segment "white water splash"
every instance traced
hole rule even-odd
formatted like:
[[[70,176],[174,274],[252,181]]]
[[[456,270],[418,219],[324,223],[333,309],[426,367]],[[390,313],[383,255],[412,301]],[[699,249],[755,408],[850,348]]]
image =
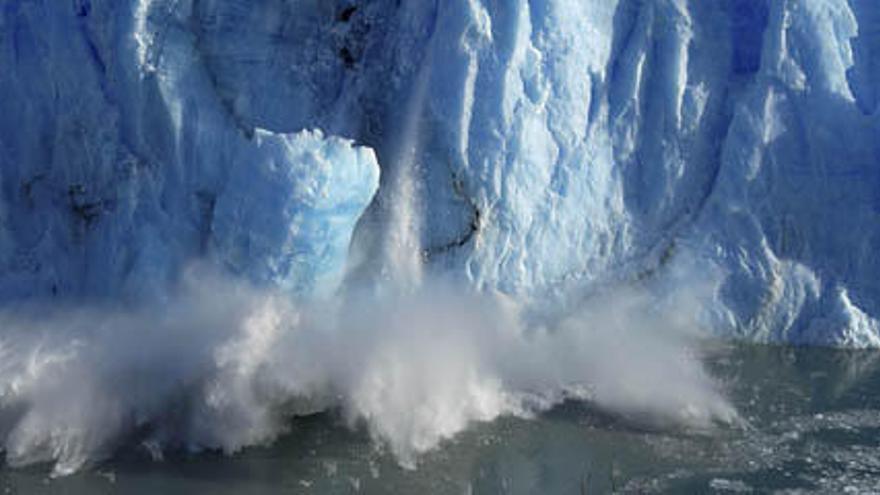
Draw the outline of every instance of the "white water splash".
[[[52,461],[56,474],[68,474],[111,455],[121,445],[141,444],[154,456],[169,448],[218,449],[231,454],[246,446],[266,444],[285,432],[292,416],[337,407],[353,426],[364,425],[379,442],[388,445],[404,465],[416,466],[419,455],[478,421],[488,421],[505,414],[529,416],[570,397],[585,399],[618,414],[705,427],[717,420],[731,421],[736,415],[701,367],[688,342],[693,307],[680,304],[662,309],[652,298],[629,291],[618,291],[584,306],[564,320],[539,326],[524,323],[517,304],[501,296],[467,294],[456,288],[426,284],[411,293],[350,295],[347,302],[334,301],[298,306],[283,295],[251,290],[230,282],[198,274],[169,304],[134,311],[82,310],[0,316],[0,439],[9,464],[16,466]]]

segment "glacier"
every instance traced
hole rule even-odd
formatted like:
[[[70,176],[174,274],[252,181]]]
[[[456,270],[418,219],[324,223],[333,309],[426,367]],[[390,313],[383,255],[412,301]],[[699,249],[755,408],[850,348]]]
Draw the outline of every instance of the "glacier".
[[[861,348],[880,347],[880,282],[874,253],[880,248],[880,121],[880,7],[872,0],[150,0],[4,0],[0,6],[0,422],[0,449],[11,466],[53,461],[56,474],[69,474],[133,441],[160,458],[164,449],[218,449],[228,453],[272,441],[287,430],[291,416],[330,408],[389,447],[406,465],[471,424],[505,415],[531,416],[569,398],[591,401],[602,410],[706,428],[740,419],[690,349],[699,336]]]
[[[404,154],[421,199],[419,237],[425,268],[475,288],[535,301],[599,292],[606,286],[675,278],[676,266],[687,263],[718,276],[706,328],[717,334],[753,340],[880,348],[880,260],[880,191],[878,111],[880,84],[880,7],[870,0],[509,0],[370,0],[5,0],[0,15],[0,300],[10,304],[33,300],[160,301],[192,261],[205,261],[260,286],[279,288],[301,299],[330,294],[377,257],[389,213],[399,206],[392,185]]]

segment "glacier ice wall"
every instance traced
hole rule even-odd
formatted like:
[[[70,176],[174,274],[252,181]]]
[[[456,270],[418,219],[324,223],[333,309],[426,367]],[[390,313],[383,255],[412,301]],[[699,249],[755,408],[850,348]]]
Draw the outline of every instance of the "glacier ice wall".
[[[246,126],[229,110],[203,50],[200,30],[192,19],[200,12],[197,3],[146,2],[86,2],[4,2],[0,24],[0,64],[5,68],[0,87],[4,112],[0,132],[0,155],[3,198],[0,293],[5,299],[56,296],[139,299],[160,296],[192,259],[207,258],[247,278],[304,293],[332,290],[341,278],[353,227],[379,186],[376,154],[347,140],[307,129],[283,134]]]
[[[880,288],[875,253],[880,246],[880,184],[877,111],[880,82],[880,6],[869,0],[510,0],[395,1],[241,0],[8,0],[0,10],[0,148],[0,294],[5,298],[81,296],[134,298],[160,293],[189,260],[206,257],[249,279],[306,294],[336,288],[345,264],[375,259],[376,235],[395,206],[385,173],[377,190],[377,166],[393,171],[400,148],[413,147],[416,180],[421,184],[422,240],[428,267],[476,286],[531,298],[665,277],[680,258],[722,274],[715,297],[714,329],[748,338],[861,346],[880,346]],[[405,138],[414,119],[420,123],[417,143]],[[411,106],[416,87],[424,83],[424,101]],[[351,236],[360,255],[345,257]]]

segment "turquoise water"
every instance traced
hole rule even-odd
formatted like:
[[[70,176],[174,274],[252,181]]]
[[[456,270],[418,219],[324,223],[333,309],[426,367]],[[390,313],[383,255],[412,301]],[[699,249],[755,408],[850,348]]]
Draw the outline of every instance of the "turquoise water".
[[[744,426],[698,431],[654,427],[636,419],[605,414],[588,403],[569,402],[535,419],[504,418],[488,424],[477,425],[422,458],[418,470],[403,469],[364,433],[347,429],[331,412],[295,420],[291,433],[272,446],[250,449],[231,457],[215,454],[172,454],[157,463],[141,448],[133,446],[119,453],[114,460],[77,475],[50,479],[48,466],[23,469],[0,468],[0,493],[215,493],[219,494],[308,493],[453,493],[729,493],[744,492],[815,493],[880,493],[880,353],[756,346],[735,346],[716,350],[706,362],[745,420]]]

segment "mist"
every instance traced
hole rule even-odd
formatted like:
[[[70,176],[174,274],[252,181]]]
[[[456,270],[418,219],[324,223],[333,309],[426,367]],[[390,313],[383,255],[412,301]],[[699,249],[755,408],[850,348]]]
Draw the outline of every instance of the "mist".
[[[439,282],[427,282],[414,291],[348,291],[344,297],[299,303],[284,294],[255,288],[193,268],[177,293],[164,302],[127,310],[104,307],[6,312],[0,316],[0,438],[9,465],[53,463],[55,475],[65,475],[111,456],[122,446],[138,443],[159,459],[167,449],[239,451],[243,447],[268,444],[287,431],[294,416],[329,410],[337,411],[351,428],[365,428],[379,445],[387,446],[404,466],[417,467],[419,456],[473,424],[506,415],[531,417],[566,399],[585,400],[608,412],[659,424],[703,428],[736,420],[736,413],[700,363],[697,316],[700,309],[699,296],[682,291],[662,300],[644,290],[622,287],[588,299],[558,319],[534,318],[523,303],[496,293],[475,293]]]

